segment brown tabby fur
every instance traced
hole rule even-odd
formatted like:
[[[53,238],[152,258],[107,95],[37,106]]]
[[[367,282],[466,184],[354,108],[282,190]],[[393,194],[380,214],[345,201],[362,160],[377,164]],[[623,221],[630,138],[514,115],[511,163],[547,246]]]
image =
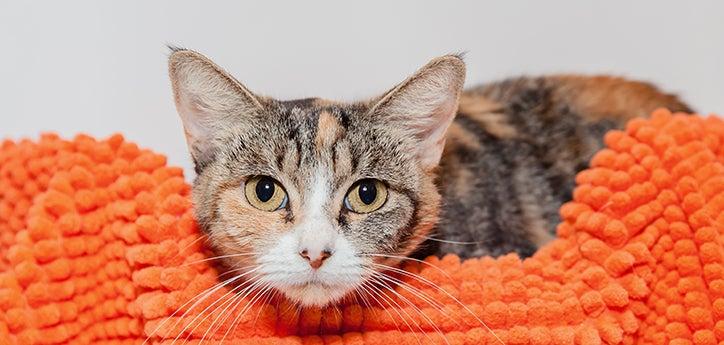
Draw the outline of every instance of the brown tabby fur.
[[[561,204],[571,198],[575,174],[586,167],[593,154],[602,147],[602,137],[606,131],[622,127],[627,120],[649,114],[657,108],[664,107],[674,111],[691,112],[690,108],[675,96],[661,92],[651,84],[608,76],[556,75],[536,78],[527,77],[511,79],[472,88],[463,93],[456,119],[448,132],[448,139],[441,163],[438,184],[443,196],[442,211],[435,238],[464,243],[428,242],[420,253],[456,253],[466,257],[484,255],[498,255],[513,251],[525,256],[531,255],[538,247],[553,238],[555,227],[560,220],[557,211]]]

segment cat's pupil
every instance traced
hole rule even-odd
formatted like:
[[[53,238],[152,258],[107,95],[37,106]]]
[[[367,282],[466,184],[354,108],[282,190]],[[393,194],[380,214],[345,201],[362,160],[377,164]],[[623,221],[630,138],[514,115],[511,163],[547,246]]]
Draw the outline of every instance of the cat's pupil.
[[[374,182],[370,181],[366,181],[361,183],[358,189],[358,193],[361,201],[367,205],[371,204],[375,201],[377,194],[377,190]]]
[[[256,194],[258,199],[263,202],[266,202],[270,200],[274,194],[275,190],[275,185],[272,179],[268,177],[262,177],[258,182],[255,189]]]

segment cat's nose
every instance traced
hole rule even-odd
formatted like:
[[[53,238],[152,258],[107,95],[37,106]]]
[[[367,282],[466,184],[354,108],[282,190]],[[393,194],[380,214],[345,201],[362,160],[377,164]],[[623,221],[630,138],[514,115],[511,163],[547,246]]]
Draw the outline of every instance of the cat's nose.
[[[323,262],[327,259],[332,256],[333,252],[327,249],[321,251],[316,254],[310,254],[308,250],[305,249],[299,252],[299,254],[301,257],[308,261],[309,265],[314,269],[317,269],[322,266]]]

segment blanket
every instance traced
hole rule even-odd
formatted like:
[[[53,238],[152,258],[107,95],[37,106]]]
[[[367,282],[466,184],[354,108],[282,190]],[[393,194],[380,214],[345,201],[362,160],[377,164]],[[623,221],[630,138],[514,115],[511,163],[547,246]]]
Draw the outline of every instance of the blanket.
[[[159,343],[310,344],[718,344],[724,343],[724,267],[721,262],[724,221],[724,121],[716,117],[687,116],[658,109],[649,119],[635,119],[623,130],[606,133],[605,147],[592,158],[590,168],[578,174],[572,201],[561,206],[558,238],[524,261],[512,254],[497,258],[482,257],[462,261],[453,255],[407,262],[388,287],[381,287],[366,299],[350,299],[328,308],[298,308],[277,295],[234,294],[215,265],[192,215],[189,187],[180,168],[166,166],[166,158],[115,135],[101,140],[82,134],[69,141],[48,133],[37,140],[4,141],[0,146],[0,344],[124,344]]]

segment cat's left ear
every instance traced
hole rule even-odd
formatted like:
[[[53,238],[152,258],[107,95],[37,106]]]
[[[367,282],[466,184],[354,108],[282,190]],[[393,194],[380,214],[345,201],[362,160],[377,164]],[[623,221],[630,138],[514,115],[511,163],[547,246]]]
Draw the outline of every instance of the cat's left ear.
[[[452,122],[457,111],[459,98],[462,92],[465,78],[465,65],[461,57],[456,55],[446,55],[432,60],[410,77],[380,98],[372,107],[369,112],[375,119],[402,131],[418,140],[416,152],[417,156],[424,168],[431,169],[438,165],[441,157],[445,142],[445,133]]]
[[[172,48],[172,53],[169,58],[169,74],[172,84],[176,107],[182,121],[189,149],[196,165],[197,171],[211,162],[220,150],[220,143],[216,140],[218,135],[241,123],[253,121],[253,117],[263,112],[263,106],[255,95],[230,75],[206,57],[194,51],[189,50]]]

